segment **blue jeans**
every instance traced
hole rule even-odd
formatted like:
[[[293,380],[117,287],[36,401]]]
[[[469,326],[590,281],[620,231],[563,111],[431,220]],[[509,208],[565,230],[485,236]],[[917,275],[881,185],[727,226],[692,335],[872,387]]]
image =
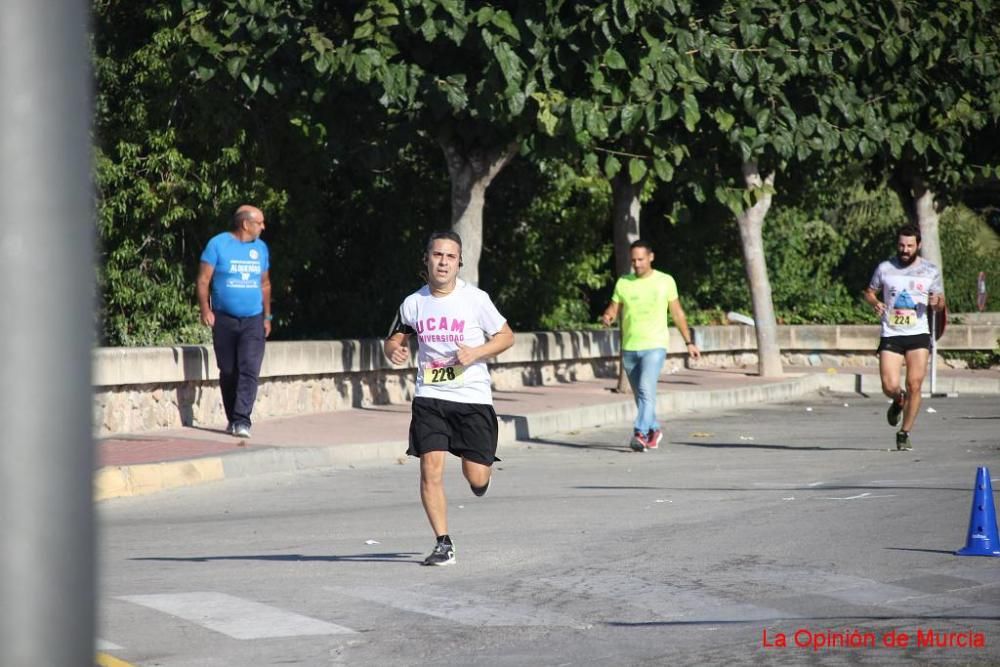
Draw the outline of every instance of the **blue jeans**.
[[[634,429],[644,434],[651,430],[660,430],[660,425],[655,416],[657,382],[665,360],[666,348],[654,348],[643,350],[633,351],[627,350],[623,351],[623,366],[634,394],[637,408],[637,414],[634,424]]]

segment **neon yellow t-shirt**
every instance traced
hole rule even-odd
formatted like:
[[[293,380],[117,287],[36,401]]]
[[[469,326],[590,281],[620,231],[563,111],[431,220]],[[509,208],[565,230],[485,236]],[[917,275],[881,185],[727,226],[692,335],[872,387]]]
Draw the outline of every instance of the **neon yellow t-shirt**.
[[[611,301],[624,305],[622,349],[632,351],[659,348],[668,348],[669,338],[669,303],[678,298],[676,283],[670,275],[653,269],[651,274],[644,278],[639,278],[634,274],[618,278]]]

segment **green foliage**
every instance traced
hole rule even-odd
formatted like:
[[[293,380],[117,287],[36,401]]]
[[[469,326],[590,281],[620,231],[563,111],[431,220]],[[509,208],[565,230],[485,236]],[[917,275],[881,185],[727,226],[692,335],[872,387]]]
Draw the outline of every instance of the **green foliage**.
[[[92,46],[97,86],[95,124],[95,174],[101,259],[99,281],[102,300],[99,327],[102,345],[138,345],[205,342],[209,334],[198,322],[193,286],[201,250],[209,237],[228,228],[230,214],[238,204],[251,201],[264,208],[270,221],[281,220],[288,199],[285,184],[310,182],[296,167],[311,148],[308,139],[295,145],[302,133],[288,125],[270,126],[277,105],[265,101],[250,106],[240,83],[220,78],[204,82],[193,76],[187,60],[189,31],[172,5],[149,7],[126,3],[107,3],[96,6]],[[275,144],[290,150],[284,164]],[[275,155],[282,168],[270,170]],[[269,126],[267,135],[254,131]]]
[[[989,227],[982,218],[962,205],[955,205],[948,208],[942,213],[940,221],[942,254],[945,278],[945,292],[949,310],[953,312],[977,312],[977,288],[979,271],[986,272],[987,284],[1000,285],[1000,236]]]
[[[895,255],[895,232],[903,224],[905,217],[898,198],[887,187],[870,192],[857,187],[843,187],[824,194],[817,205],[826,207],[825,216],[850,243],[838,267],[838,273],[842,276],[851,294],[859,295],[867,286],[877,264]],[[865,309],[866,316],[875,321],[870,309]]]
[[[729,213],[715,202],[698,203],[693,201],[686,205],[672,205],[665,210],[663,199],[655,198],[644,205],[643,238],[652,243],[655,254],[654,267],[671,275],[676,279],[682,304],[689,319],[694,324],[725,323],[725,313],[732,310],[750,313],[750,298],[738,235]],[[729,233],[718,233],[728,227]]]
[[[581,152],[586,173],[613,178],[624,168],[632,184],[642,181],[649,172],[665,183],[673,181],[675,173],[689,155],[687,139],[703,125],[697,94],[708,87],[692,56],[702,31],[694,26],[690,3],[666,3],[637,0],[623,3],[577,2],[550,17],[552,33],[560,38],[545,54],[543,84],[550,95],[566,102],[550,109],[559,122],[549,126]]]
[[[520,3],[465,3],[446,0],[277,0],[237,0],[134,3],[104,0],[94,3],[95,174],[101,247],[102,343],[128,345],[205,341],[209,332],[198,324],[192,284],[202,247],[241,202],[258,203],[267,213],[278,338],[339,338],[382,335],[402,297],[419,285],[419,261],[426,233],[450,224],[450,182],[439,148],[427,139],[446,131],[464,148],[519,135],[527,158],[506,168],[490,189],[481,282],[518,329],[578,327],[593,323],[610,293],[609,194],[602,174],[662,185],[644,204],[644,232],[657,248],[657,267],[674,274],[692,321],[718,321],[727,310],[751,310],[742,255],[729,204],[742,209],[761,193],[733,186],[741,159],[787,169],[764,234],[778,318],[786,322],[874,321],[857,299],[877,262],[893,254],[893,231],[904,218],[896,197],[885,190],[863,193],[857,183],[881,183],[888,171],[905,162],[936,184],[954,186],[996,171],[997,9],[987,3],[866,3],[856,0],[809,3],[769,0],[756,3],[632,0]],[[983,269],[992,284],[1000,283],[995,239],[971,213],[950,206],[940,221],[947,291],[953,311],[974,309],[974,276]],[[818,182],[821,192],[800,189]]]
[[[837,269],[838,274],[844,276],[851,293],[856,294],[865,288],[872,272],[877,263],[895,255],[895,233],[905,220],[898,198],[886,188],[869,193],[857,190],[838,207],[830,210],[828,216],[841,234],[850,241],[848,249]],[[947,301],[950,312],[975,312],[976,307],[978,273],[983,270],[988,276],[1000,276],[1000,239],[983,218],[963,205],[957,204],[944,209],[940,216],[939,229]],[[870,316],[865,308],[866,318]]]
[[[771,214],[765,238],[765,249],[771,274],[772,297],[778,321],[786,324],[823,323],[845,323],[857,320],[860,309],[856,292],[850,292],[841,276],[835,273],[850,243],[850,239],[842,235],[828,222],[809,216],[800,209],[782,207]]]
[[[96,17],[99,28],[106,21],[127,21],[146,30],[148,41],[140,44],[122,44],[99,33],[94,41],[95,67],[98,83],[96,127],[99,139],[96,149],[95,177],[98,196],[98,230],[102,247],[99,281],[102,296],[100,330],[101,342],[113,345],[146,345],[173,342],[179,335],[197,342],[206,338],[199,328],[184,260],[189,246],[197,245],[196,220],[189,206],[209,166],[196,163],[178,147],[177,131],[164,122],[164,109],[172,109],[169,88],[179,83],[169,54],[177,42],[177,34],[163,23],[164,14],[139,12],[117,15],[129,11],[109,3]]]
[[[427,236],[433,231],[447,229],[449,184],[440,151],[428,143],[415,143],[394,154],[361,153],[350,162],[334,166],[315,164],[329,173],[322,195],[302,203],[316,204],[311,216],[290,229],[279,249],[288,263],[287,273],[280,276],[285,293],[274,309],[289,319],[282,336],[286,338],[337,339],[384,336],[403,298],[423,285],[421,260]],[[371,138],[378,138],[380,127],[371,127]],[[368,134],[362,123],[357,131]]]
[[[939,354],[945,359],[964,361],[969,369],[989,369],[1000,366],[1000,350],[993,350],[991,351],[940,351]]]
[[[957,197],[961,186],[997,166],[995,153],[985,166],[968,159],[978,148],[972,138],[989,126],[995,128],[1000,107],[1000,52],[996,49],[1000,7],[986,2],[936,3],[905,2],[871,12],[870,24],[856,31],[858,39],[865,38],[855,49],[853,67],[835,66],[838,78],[855,86],[860,106],[848,100],[838,111],[842,117],[857,116],[865,122],[848,146],[859,159],[869,161],[869,182],[880,182],[890,173],[904,181],[918,179],[928,184],[941,202]]]
[[[876,322],[875,316],[859,299],[878,263],[895,254],[895,233],[905,219],[897,196],[886,187],[869,193],[855,186],[834,183],[834,188],[796,206],[776,206],[770,215],[764,239],[771,277],[772,296],[778,321],[787,324]],[[694,323],[718,323],[726,311],[753,312],[737,234],[719,235],[716,230],[732,223],[726,211],[716,204],[682,209],[676,226],[646,224],[647,236],[657,250],[657,265],[677,278],[685,308]],[[940,223],[946,294],[951,312],[973,312],[975,308],[977,272],[986,270],[987,276],[1000,275],[1000,255],[996,252],[997,237],[982,218],[960,205],[944,210]],[[647,221],[664,214],[655,201],[646,206]]]
[[[533,96],[537,89],[538,58],[547,51],[544,27],[548,3],[522,3],[510,12],[503,3],[465,3],[436,0],[381,0],[363,5],[353,16],[351,38],[342,40],[335,52],[335,71],[367,88],[378,102],[399,118],[436,135],[445,129],[460,136],[463,144],[500,145],[537,127],[552,128],[551,99]]]
[[[778,323],[786,324],[823,323],[829,324],[855,322],[864,317],[864,309],[859,305],[857,293],[849,290],[844,277],[835,270],[842,261],[850,242],[828,223],[799,208],[784,207],[773,210],[764,239],[771,277],[772,298]],[[721,323],[725,312],[736,311],[751,315],[753,311],[742,254],[735,233],[726,240],[708,234],[701,242],[705,244],[692,254],[698,258],[695,264],[682,260],[678,262],[672,252],[669,267],[677,263],[679,269],[677,277],[688,310],[694,322]],[[717,209],[716,215],[727,217],[721,209]],[[728,220],[720,220],[719,224],[734,224]],[[684,248],[684,255],[689,254],[690,248]]]
[[[491,227],[484,247],[483,276],[496,302],[515,330],[543,330],[576,329],[595,326],[596,313],[605,306],[602,289],[610,283],[610,223],[607,213],[610,202],[610,188],[605,180],[581,176],[562,163],[543,161],[536,165],[525,162],[512,164],[508,169],[511,173],[497,182],[491,190],[489,204],[499,222]]]

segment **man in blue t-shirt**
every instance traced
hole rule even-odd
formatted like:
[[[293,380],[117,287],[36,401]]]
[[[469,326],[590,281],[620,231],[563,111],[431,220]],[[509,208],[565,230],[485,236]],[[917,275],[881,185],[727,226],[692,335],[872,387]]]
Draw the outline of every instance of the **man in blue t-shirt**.
[[[259,238],[265,227],[264,215],[259,208],[243,204],[234,212],[231,230],[217,235],[210,240],[202,254],[197,282],[197,291],[202,323],[212,328],[214,349],[220,376],[219,380],[223,403],[228,422],[227,433],[242,438],[250,438],[251,414],[256,397],[266,338],[271,332],[269,257],[268,246]]]

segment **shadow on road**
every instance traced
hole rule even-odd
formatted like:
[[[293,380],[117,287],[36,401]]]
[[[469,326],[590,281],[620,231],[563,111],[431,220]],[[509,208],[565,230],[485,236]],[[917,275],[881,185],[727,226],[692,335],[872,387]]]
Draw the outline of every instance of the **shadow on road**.
[[[751,487],[691,487],[669,486],[575,486],[570,488],[601,490],[619,489],[654,490],[682,492],[696,492],[700,491],[713,492],[802,491],[812,492],[817,494],[837,491],[848,492],[867,489],[876,491],[895,490],[936,491],[967,493],[969,489],[953,487],[925,487],[898,485],[848,484],[825,484],[813,486],[793,485],[772,485],[758,484]],[[823,500],[844,500],[835,498],[826,498],[819,496]]]
[[[615,451],[616,452],[634,454],[625,441],[626,439],[622,437],[623,442],[619,445],[615,445],[604,443],[577,443],[541,438],[533,438],[522,441],[523,444],[531,444],[552,445],[574,449]]]
[[[798,451],[884,451],[884,449],[859,447],[839,447],[817,446],[796,446],[741,442],[737,443],[721,442],[722,443],[702,442],[691,442],[675,441],[671,440],[669,445],[679,445],[714,449],[719,448],[767,449]]]
[[[393,562],[420,563],[419,559],[412,558],[421,555],[416,552],[393,552],[391,553],[371,553],[348,555],[327,555],[309,556],[298,554],[242,555],[216,556],[164,557],[139,557],[128,559],[134,561],[185,562],[238,561],[243,560],[284,562]]]

